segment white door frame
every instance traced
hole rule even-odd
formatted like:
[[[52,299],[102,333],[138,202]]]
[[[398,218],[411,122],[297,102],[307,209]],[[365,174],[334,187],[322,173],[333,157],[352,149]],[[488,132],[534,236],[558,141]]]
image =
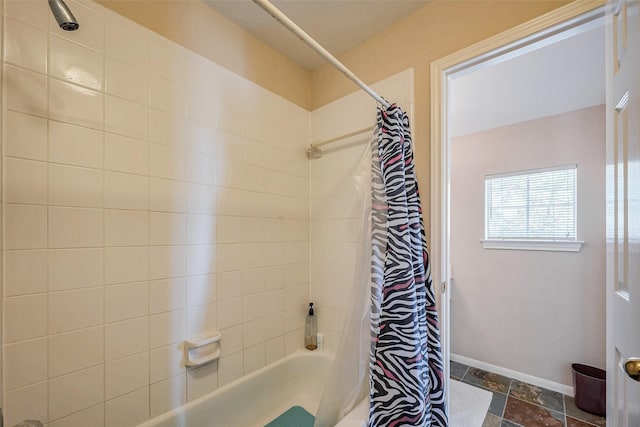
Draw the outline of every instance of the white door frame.
[[[449,255],[450,227],[450,161],[448,127],[449,123],[448,119],[449,79],[453,74],[463,71],[470,71],[476,67],[503,60],[519,50],[541,42],[550,41],[557,35],[604,16],[606,0],[586,0],[573,2],[511,29],[440,59],[431,63],[430,71],[431,83],[431,192],[431,270],[433,282],[439,286],[441,294],[441,337],[448,393],[449,388],[450,334],[450,286],[451,276]]]

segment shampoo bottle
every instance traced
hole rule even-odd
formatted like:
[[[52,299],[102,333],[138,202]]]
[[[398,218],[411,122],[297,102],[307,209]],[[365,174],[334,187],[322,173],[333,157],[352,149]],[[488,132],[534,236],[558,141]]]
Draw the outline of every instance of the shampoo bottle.
[[[313,303],[309,303],[309,309],[307,317],[306,315],[305,330],[305,337],[304,344],[307,350],[315,350],[317,347],[317,320],[314,314]]]

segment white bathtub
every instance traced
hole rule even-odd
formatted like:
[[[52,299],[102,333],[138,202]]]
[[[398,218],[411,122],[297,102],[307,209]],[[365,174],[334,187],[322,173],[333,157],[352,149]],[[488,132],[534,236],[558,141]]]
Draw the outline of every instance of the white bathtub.
[[[333,354],[324,352],[301,350],[202,397],[167,413],[143,423],[138,427],[262,427],[293,406],[300,406],[315,415],[328,376],[333,362]]]

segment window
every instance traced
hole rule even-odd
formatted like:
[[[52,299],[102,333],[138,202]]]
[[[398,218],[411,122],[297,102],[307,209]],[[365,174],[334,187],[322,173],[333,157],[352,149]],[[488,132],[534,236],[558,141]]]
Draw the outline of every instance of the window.
[[[485,248],[507,249],[505,248],[575,251],[579,250],[582,242],[578,242],[576,236],[576,175],[577,169],[575,165],[561,167],[485,176]]]

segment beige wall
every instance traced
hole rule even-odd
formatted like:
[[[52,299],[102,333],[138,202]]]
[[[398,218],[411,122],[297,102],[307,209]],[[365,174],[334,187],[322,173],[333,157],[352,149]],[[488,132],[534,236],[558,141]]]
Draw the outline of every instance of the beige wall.
[[[430,150],[428,141],[430,108],[429,67],[431,62],[564,5],[569,1],[474,1],[437,0],[428,4],[401,21],[363,43],[358,47],[338,58],[367,83],[377,82],[402,70],[412,67],[415,71],[415,106],[413,127],[419,183],[425,212],[429,212],[430,198]],[[356,86],[328,65],[312,73],[312,110],[354,91]]]
[[[96,0],[102,5],[176,42],[224,67],[307,109],[311,107],[310,73],[292,62],[274,49],[264,43],[199,0],[175,1],[151,0]]]
[[[455,279],[452,287],[451,348],[452,353],[568,386],[572,384],[570,364],[575,362],[605,367],[605,111],[602,105],[459,137],[452,140],[451,176],[451,257]],[[480,242],[484,237],[484,175],[566,165],[577,164],[577,239],[585,242],[580,252],[560,252],[484,249]]]
[[[566,0],[546,1],[534,0],[512,1],[475,1],[439,0],[428,4],[400,22],[392,26],[339,58],[367,83],[376,82],[411,67],[415,69],[416,116],[414,130],[418,166],[424,203],[428,205],[429,146],[427,141],[429,129],[429,65],[432,61],[566,4]],[[97,0],[101,4],[210,59],[230,70],[307,109],[313,110],[356,90],[352,82],[327,65],[311,73],[297,66],[283,56],[200,1],[118,0]]]
[[[408,68],[415,68],[415,116],[413,126],[418,174],[425,212],[429,212],[430,199],[429,176],[430,172],[429,127],[429,64],[435,60],[550,11],[570,2],[565,0],[548,1],[536,0],[508,1],[474,1],[440,0],[431,2],[401,21],[368,40],[339,58],[366,83],[374,83]],[[97,0],[103,5],[214,61],[228,69],[309,110],[313,110],[356,90],[354,84],[328,65],[311,73],[297,66],[283,56],[200,1],[114,0]]]

